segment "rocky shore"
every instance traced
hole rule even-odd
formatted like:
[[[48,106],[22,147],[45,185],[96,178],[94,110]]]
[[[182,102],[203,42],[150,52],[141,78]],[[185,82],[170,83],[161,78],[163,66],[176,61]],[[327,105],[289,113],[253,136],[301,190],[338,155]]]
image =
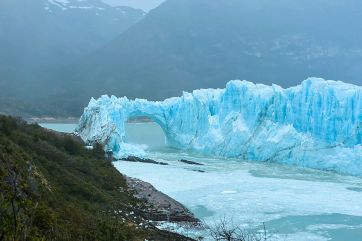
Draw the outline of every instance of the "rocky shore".
[[[134,197],[144,202],[145,206],[141,211],[146,220],[156,221],[183,222],[193,223],[196,224],[200,222],[189,210],[180,203],[163,193],[154,188],[151,184],[138,179],[125,176],[129,190],[130,190],[134,193]]]

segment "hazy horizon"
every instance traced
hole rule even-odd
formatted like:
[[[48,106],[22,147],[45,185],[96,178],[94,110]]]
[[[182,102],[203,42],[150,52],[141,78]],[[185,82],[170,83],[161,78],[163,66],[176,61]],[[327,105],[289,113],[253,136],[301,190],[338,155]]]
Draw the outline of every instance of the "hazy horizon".
[[[276,84],[285,88],[297,85],[310,76],[319,77],[361,85],[362,70],[359,65],[362,60],[362,27],[356,23],[362,20],[362,12],[354,10],[362,8],[362,1],[350,0],[342,4],[340,0],[294,1],[283,0],[277,1],[230,0],[226,1],[214,0],[71,0],[41,1],[5,0],[0,2],[0,45],[1,49],[0,68],[0,112],[29,117],[48,116],[68,117],[80,115],[91,97],[98,97],[104,94],[152,100],[159,100],[182,95],[183,91],[190,91],[203,88],[224,88],[228,80],[239,79],[268,85]],[[149,15],[144,11],[155,8]]]

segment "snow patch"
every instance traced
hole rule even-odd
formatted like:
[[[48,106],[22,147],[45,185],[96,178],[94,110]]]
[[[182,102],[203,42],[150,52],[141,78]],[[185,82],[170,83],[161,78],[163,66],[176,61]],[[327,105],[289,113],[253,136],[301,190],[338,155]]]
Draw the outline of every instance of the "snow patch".
[[[104,10],[106,9],[102,7],[89,5],[90,6],[84,5],[84,2],[86,2],[89,0],[78,0],[74,1],[62,0],[48,0],[48,4],[50,4],[58,7],[62,9],[63,11],[69,9],[93,9]],[[47,9],[45,10],[49,10],[49,8],[50,7],[46,6]],[[79,3],[83,3],[79,5],[76,4]]]

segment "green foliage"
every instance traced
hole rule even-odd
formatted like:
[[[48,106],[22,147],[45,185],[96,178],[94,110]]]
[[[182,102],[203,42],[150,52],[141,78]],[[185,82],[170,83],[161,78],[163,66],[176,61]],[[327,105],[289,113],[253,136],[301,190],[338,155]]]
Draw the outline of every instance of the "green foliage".
[[[105,157],[105,153],[104,150],[103,145],[99,143],[95,143],[93,146],[93,155],[98,158],[103,158]]]
[[[12,131],[17,127],[16,122],[9,118],[3,118],[0,124],[0,132],[1,132],[6,135],[10,135]]]
[[[130,193],[119,191],[127,189],[126,183],[122,175],[104,157],[104,152],[101,145],[95,145],[94,150],[87,150],[76,137],[51,132],[43,129],[36,125],[28,125],[21,121],[10,117],[0,116],[0,240],[102,240],[142,240],[144,233],[128,225],[128,221],[124,222],[121,216],[115,214],[114,210],[126,210],[137,203]]]
[[[83,148],[82,144],[75,140],[69,136],[65,136],[64,139],[64,148],[67,153],[71,155],[76,155],[81,154]]]

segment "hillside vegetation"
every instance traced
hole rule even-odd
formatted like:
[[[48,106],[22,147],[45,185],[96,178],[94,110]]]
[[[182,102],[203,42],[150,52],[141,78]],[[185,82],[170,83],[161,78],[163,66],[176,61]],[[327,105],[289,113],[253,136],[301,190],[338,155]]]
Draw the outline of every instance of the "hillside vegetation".
[[[151,225],[141,227],[136,223],[143,219],[141,214],[131,215],[137,206],[144,205],[134,198],[132,193],[128,191],[125,179],[104,156],[102,146],[96,144],[92,151],[84,148],[82,142],[73,136],[52,132],[35,125],[29,125],[21,120],[5,116],[0,116],[0,240],[124,240],[176,240],[180,240],[184,238],[173,234],[160,231]]]

